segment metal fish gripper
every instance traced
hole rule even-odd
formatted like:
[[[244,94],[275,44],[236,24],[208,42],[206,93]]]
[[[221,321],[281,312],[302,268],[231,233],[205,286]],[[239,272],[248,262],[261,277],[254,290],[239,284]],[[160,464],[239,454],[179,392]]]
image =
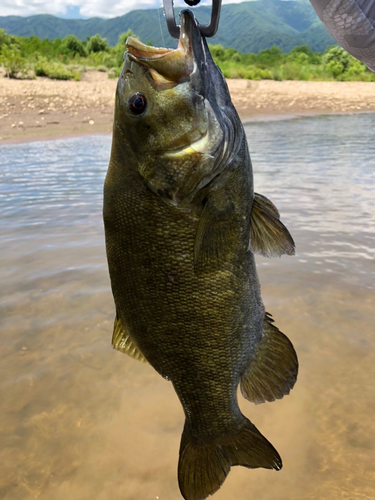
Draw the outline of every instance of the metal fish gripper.
[[[222,0],[212,0],[211,20],[209,25],[199,25],[201,35],[207,38],[212,37],[216,34],[218,27],[220,15],[221,8],[221,4]],[[173,4],[175,0],[163,0],[165,16],[169,33],[174,38],[178,39],[180,35],[180,26],[176,24]],[[194,6],[198,4],[201,0],[184,0],[190,6]]]

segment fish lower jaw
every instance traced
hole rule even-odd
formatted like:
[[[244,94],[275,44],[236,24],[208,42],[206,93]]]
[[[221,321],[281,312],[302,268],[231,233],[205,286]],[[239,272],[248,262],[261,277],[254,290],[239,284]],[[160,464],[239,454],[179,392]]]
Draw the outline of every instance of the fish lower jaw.
[[[183,147],[166,152],[165,155],[169,158],[173,158],[177,159],[181,157],[197,154],[203,154],[214,159],[214,156],[208,152],[210,140],[209,135],[207,130],[200,138],[188,145]]]

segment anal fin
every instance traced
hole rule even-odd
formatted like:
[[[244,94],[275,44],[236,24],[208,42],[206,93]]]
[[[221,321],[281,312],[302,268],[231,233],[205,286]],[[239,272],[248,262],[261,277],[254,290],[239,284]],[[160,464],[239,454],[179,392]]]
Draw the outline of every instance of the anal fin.
[[[298,370],[298,361],[296,353],[289,339],[273,324],[273,320],[270,315],[266,313],[263,325],[263,335],[252,360],[247,370],[241,378],[241,392],[245,398],[256,404],[279,399],[288,394],[296,382]]]
[[[288,230],[280,220],[279,212],[273,203],[265,197],[254,192],[254,199],[251,214],[251,228],[250,245],[251,249],[254,253],[258,253],[266,257],[279,257],[284,254],[290,255],[294,255],[295,251],[295,247],[293,239]]]
[[[116,315],[113,332],[112,341],[113,348],[118,350],[141,362],[148,363],[148,362],[141,352],[132,338],[129,333],[127,333],[122,324],[120,318]]]

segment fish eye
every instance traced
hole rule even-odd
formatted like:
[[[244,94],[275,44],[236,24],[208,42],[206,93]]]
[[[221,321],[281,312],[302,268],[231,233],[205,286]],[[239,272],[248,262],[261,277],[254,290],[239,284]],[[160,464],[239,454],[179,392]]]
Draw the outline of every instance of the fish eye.
[[[131,96],[128,100],[129,109],[132,115],[139,115],[143,114],[146,109],[147,105],[147,101],[145,96],[142,94],[138,92],[137,92]]]

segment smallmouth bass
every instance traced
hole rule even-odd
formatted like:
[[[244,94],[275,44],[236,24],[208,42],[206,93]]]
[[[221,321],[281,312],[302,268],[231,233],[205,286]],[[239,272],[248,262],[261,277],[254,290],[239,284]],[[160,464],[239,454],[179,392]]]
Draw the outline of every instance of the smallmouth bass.
[[[270,257],[294,253],[294,243],[288,231],[281,222],[276,207],[265,197],[254,193],[252,170],[244,129],[231,101],[225,80],[213,60],[192,12],[186,9],[180,13],[181,33],[178,47],[174,50],[147,46],[132,37],[128,39],[124,65],[117,88],[111,157],[104,189],[104,217],[107,255],[116,314],[112,341],[114,348],[150,365],[165,378],[171,381],[183,407],[186,419],[180,446],[178,477],[181,494],[187,500],[203,500],[220,488],[232,466],[261,467],[279,470],[283,465],[276,450],[239,409],[236,390],[239,384],[244,397],[256,404],[281,398],[290,392],[296,381],[298,366],[297,356],[290,341],[275,326],[263,306],[253,253],[257,252]]]

